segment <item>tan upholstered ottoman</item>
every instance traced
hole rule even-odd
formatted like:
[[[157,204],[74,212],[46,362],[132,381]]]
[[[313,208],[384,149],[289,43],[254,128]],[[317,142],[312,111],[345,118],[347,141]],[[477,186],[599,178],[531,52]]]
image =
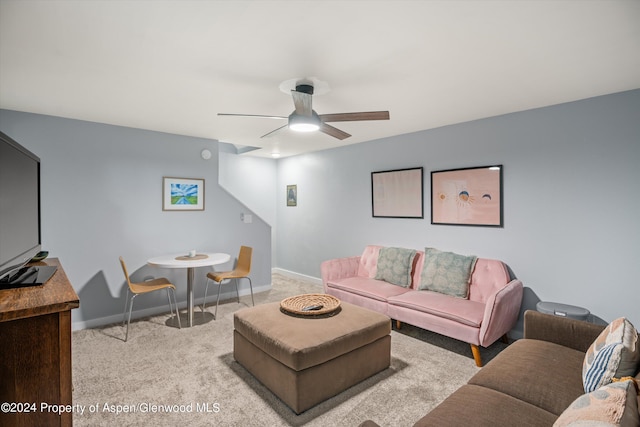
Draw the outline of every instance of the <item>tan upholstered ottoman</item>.
[[[342,302],[340,311],[331,317],[297,317],[281,312],[280,303],[276,302],[238,310],[234,316],[234,358],[263,384],[298,414],[390,366],[390,320],[387,316],[353,305]]]

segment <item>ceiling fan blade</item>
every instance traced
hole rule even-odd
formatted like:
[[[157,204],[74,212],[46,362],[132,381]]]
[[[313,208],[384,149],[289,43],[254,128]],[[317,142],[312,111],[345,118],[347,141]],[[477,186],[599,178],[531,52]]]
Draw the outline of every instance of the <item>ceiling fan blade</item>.
[[[351,136],[351,135],[343,131],[325,123],[321,123],[320,128],[319,130],[324,133],[340,140],[343,140]]]
[[[261,136],[261,138],[269,137],[270,136],[284,128],[285,128],[289,125],[288,124],[284,124],[286,125],[280,127]]]
[[[262,118],[275,119],[286,119],[289,117],[283,116],[263,115],[244,114],[224,113],[219,113],[216,115],[221,116],[226,116],[247,117]]]
[[[293,90],[291,91],[295,108],[295,112],[300,115],[311,117],[312,113],[312,95],[308,93]]]
[[[319,115],[319,116],[323,122],[330,122],[353,121],[378,120],[390,120],[389,111],[375,111],[371,112],[363,112],[345,113],[325,114]]]

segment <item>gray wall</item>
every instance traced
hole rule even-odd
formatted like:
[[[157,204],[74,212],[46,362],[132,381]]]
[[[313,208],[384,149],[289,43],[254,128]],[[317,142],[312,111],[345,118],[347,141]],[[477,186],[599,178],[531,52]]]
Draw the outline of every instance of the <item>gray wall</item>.
[[[431,246],[445,250],[504,260],[527,288],[525,308],[533,306],[538,299],[587,307],[596,316],[607,321],[626,315],[636,326],[640,326],[640,310],[638,290],[640,238],[640,89],[581,101],[496,117],[284,159],[278,165],[277,259],[279,268],[315,277],[320,276],[320,263],[326,259],[360,254],[367,243],[420,248]],[[430,225],[430,171],[491,164],[504,164],[504,228],[494,228]],[[370,172],[420,166],[425,170],[425,219],[372,218]],[[298,207],[286,207],[284,187],[289,184],[298,184]]]
[[[274,228],[276,221],[276,176],[277,162],[273,159],[251,156],[238,155],[234,145],[219,142],[219,185],[247,205],[247,207],[268,224]],[[272,266],[276,267],[275,247],[277,246],[275,228],[272,229]]]
[[[318,278],[322,260],[361,253],[367,243],[420,248],[427,246],[504,260],[527,287],[525,308],[533,307],[538,299],[582,306],[604,321],[625,315],[636,325],[640,325],[637,290],[640,229],[637,219],[640,208],[640,122],[640,89],[591,99],[460,124],[412,134],[277,160],[237,156],[224,150],[220,154],[220,183],[226,190],[217,185],[218,163],[217,141],[213,141],[0,110],[0,129],[43,158],[43,214],[44,246],[61,259],[81,299],[81,310],[74,310],[74,322],[87,327],[117,317],[122,309],[124,282],[116,259],[121,253],[140,277],[159,273],[144,264],[149,256],[194,248],[235,253],[240,243],[249,242],[261,252],[254,273],[259,286],[269,286],[271,262],[280,270]],[[430,225],[430,171],[497,163],[504,164],[505,228]],[[418,166],[425,167],[425,219],[371,218],[370,171]],[[161,212],[161,176],[205,177],[207,202],[205,212]],[[285,189],[288,184],[298,185],[298,207],[286,207]],[[253,224],[242,224],[238,216],[254,209]],[[210,161],[201,160],[199,152],[208,147],[215,155]],[[164,310],[164,299],[148,302],[148,307]],[[276,253],[271,254],[270,224],[274,229]],[[162,271],[176,280],[184,282],[183,273]],[[197,277],[200,291],[204,273]]]
[[[52,257],[59,257],[81,301],[80,309],[72,311],[73,328],[89,327],[121,320],[125,291],[124,277],[117,258],[122,254],[135,280],[142,280],[148,276],[166,276],[178,284],[178,299],[186,306],[186,271],[153,268],[146,265],[147,258],[170,253],[184,253],[193,248],[202,251],[230,253],[235,260],[241,244],[255,247],[252,276],[255,288],[269,289],[271,282],[271,227],[256,215],[250,225],[240,222],[240,213],[253,213],[218,185],[218,145],[217,141],[147,131],[5,110],[0,110],[0,129],[42,159],[42,213],[43,249],[49,250]],[[162,176],[205,178],[205,210],[189,212],[162,211]],[[139,315],[168,311],[166,295],[159,294],[138,298],[135,308]],[[203,296],[207,267],[196,271],[196,296]],[[199,152],[206,147],[214,154],[210,161],[203,160]],[[233,261],[216,267],[217,270],[233,267]],[[241,293],[248,293],[248,286],[242,282]],[[231,286],[225,293],[231,295]]]

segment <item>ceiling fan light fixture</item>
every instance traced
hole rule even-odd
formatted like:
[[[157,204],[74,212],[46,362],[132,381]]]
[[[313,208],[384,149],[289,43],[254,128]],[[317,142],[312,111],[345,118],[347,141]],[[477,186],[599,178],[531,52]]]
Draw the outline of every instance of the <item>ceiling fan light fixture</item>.
[[[288,125],[291,130],[298,132],[311,132],[319,130],[320,126],[320,118],[314,111],[311,116],[305,116],[293,113],[289,116],[289,120]]]
[[[320,128],[317,124],[311,123],[295,123],[289,125],[290,129],[291,129],[297,132],[311,132],[316,131]]]

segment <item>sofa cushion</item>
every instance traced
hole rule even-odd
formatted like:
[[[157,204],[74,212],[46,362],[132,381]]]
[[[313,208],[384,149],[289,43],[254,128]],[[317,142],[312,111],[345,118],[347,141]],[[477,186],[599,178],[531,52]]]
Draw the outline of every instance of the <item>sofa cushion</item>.
[[[640,351],[637,332],[633,325],[625,318],[618,318],[610,323],[595,340],[586,352],[583,364],[583,375],[584,391],[588,393],[597,389],[603,385],[610,383],[613,377],[633,376],[637,373],[640,362]]]
[[[520,339],[501,352],[475,375],[469,380],[470,384],[480,385],[503,393],[536,406],[558,416],[578,397],[584,393],[582,386],[581,369],[584,353],[561,345],[544,341],[529,339]]]
[[[463,385],[436,407],[415,423],[413,427],[457,427],[462,426],[485,427],[508,426],[549,427],[556,420],[557,416],[533,405],[497,391],[475,385]]]
[[[609,384],[601,387],[596,390],[578,397],[560,416],[552,426],[559,427],[595,425],[630,427],[635,427],[640,425],[636,387],[632,381],[628,380]]]
[[[506,266],[502,261],[498,260],[482,258],[478,258],[472,272],[469,288],[469,299],[472,300],[485,303],[491,299],[497,292],[504,288],[505,284],[511,282],[511,277]]]
[[[413,291],[393,296],[389,296],[389,304],[431,314],[467,325],[479,328],[483,319],[485,308],[484,304],[477,302],[453,297],[436,292],[426,291]]]
[[[375,279],[379,280],[383,280],[398,286],[407,287],[411,284],[412,268],[414,259],[416,255],[416,251],[412,249],[399,248],[395,247],[385,247],[380,249],[378,259]]]
[[[384,281],[360,277],[352,277],[348,278],[342,279],[327,282],[327,287],[341,290],[359,295],[380,301],[386,302],[390,297],[409,292],[409,289],[394,285]]]
[[[434,291],[461,298],[467,298],[469,291],[469,285],[473,269],[477,260],[477,256],[467,256],[461,255],[451,252],[445,252],[432,248],[425,248],[425,256],[419,289]]]
[[[377,269],[377,264],[380,250],[383,246],[371,245],[367,245],[360,257],[357,274],[360,278],[361,277],[375,278]]]

